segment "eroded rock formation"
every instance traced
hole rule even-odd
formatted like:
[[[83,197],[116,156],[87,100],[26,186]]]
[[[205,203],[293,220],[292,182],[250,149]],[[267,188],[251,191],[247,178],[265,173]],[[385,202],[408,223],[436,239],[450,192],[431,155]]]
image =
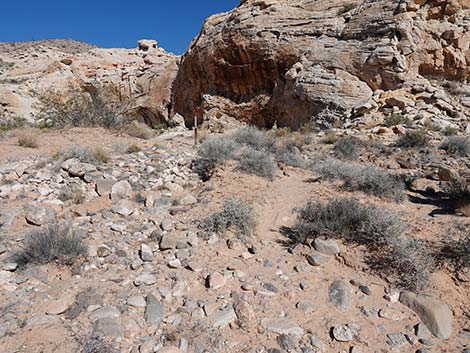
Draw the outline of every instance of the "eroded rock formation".
[[[166,121],[168,117],[172,83],[177,73],[179,57],[157,47],[157,42],[152,40],[141,40],[138,49],[102,49],[71,41],[46,41],[12,44],[4,43],[0,48],[0,118],[5,120],[19,118],[33,120],[37,97],[49,89],[61,92],[66,92],[70,84],[90,90],[98,82],[100,88],[108,85],[118,90],[118,95],[124,99],[131,98],[133,102],[134,114],[151,125]]]
[[[465,81],[470,73],[469,26],[470,4],[469,0],[368,0],[360,1],[264,0],[245,0],[233,11],[213,16],[207,19],[201,32],[194,40],[183,57],[173,90],[173,112],[184,116],[189,126],[196,115],[201,122],[206,114],[220,116],[224,114],[262,126],[271,127],[276,121],[279,126],[297,127],[325,111],[349,116],[371,106],[371,99],[377,90],[404,90],[408,93],[416,80],[432,76],[442,79]]]

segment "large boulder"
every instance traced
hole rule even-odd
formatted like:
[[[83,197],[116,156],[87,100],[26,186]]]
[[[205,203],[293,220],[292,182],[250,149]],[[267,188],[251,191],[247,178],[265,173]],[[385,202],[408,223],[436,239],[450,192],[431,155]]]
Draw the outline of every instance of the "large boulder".
[[[412,82],[420,75],[431,75],[451,79],[463,80],[470,75],[469,63],[470,59],[468,21],[463,20],[469,13],[467,0],[420,1],[406,0],[355,0],[347,4],[343,1],[271,0],[244,0],[236,9],[207,19],[199,35],[184,54],[174,86],[172,111],[185,117],[187,125],[192,125],[195,116],[202,121],[210,111],[216,118],[226,114],[260,126],[271,127],[276,121],[278,126],[297,127],[314,116],[325,115],[326,120],[363,108],[375,90],[395,90]]]
[[[416,294],[408,291],[405,291],[400,294],[400,302],[408,307],[416,313],[421,320],[427,327],[434,336],[443,339],[450,339],[452,332],[452,313],[447,304],[441,302],[432,298]]]

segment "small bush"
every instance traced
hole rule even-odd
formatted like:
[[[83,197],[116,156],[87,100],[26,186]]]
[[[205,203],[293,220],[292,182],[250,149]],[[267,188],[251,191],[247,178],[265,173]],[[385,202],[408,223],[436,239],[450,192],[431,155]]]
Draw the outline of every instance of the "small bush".
[[[340,8],[337,13],[338,16],[342,15],[351,11],[355,8],[357,7],[357,5],[352,3],[347,3]]]
[[[384,121],[384,125],[388,127],[390,127],[398,125],[405,125],[409,126],[411,124],[411,120],[402,114],[393,113],[385,117]]]
[[[370,246],[377,246],[385,244],[392,238],[397,237],[401,234],[404,228],[398,216],[391,212],[372,206],[364,206],[355,199],[341,198],[325,203],[310,201],[302,208],[298,210],[298,219],[294,228],[300,242],[319,237],[338,238],[342,238],[349,242],[363,244]]]
[[[448,153],[454,155],[459,155],[463,157],[470,156],[470,138],[466,136],[451,136],[446,139],[446,141],[442,144],[440,148],[445,150]]]
[[[291,166],[300,168],[304,168],[306,165],[306,161],[302,157],[297,147],[289,145],[285,145],[277,149],[275,155],[276,160],[281,163]]]
[[[116,353],[118,352],[115,347],[111,344],[103,340],[102,338],[98,337],[92,337],[87,340],[87,341],[83,343],[81,352],[79,353]]]
[[[249,147],[243,149],[237,157],[238,163],[238,169],[248,174],[251,174],[270,179],[272,179],[275,173],[276,167],[271,157],[264,152],[259,151]]]
[[[39,146],[38,139],[38,134],[35,130],[31,129],[25,129],[27,130],[22,130],[17,132],[18,144],[20,146],[30,148],[36,148]]]
[[[357,146],[359,141],[353,137],[342,137],[337,139],[334,145],[333,149],[336,156],[337,157],[351,160],[357,158],[358,154]]]
[[[135,121],[129,125],[126,131],[130,136],[135,137],[146,140],[151,139],[154,135],[154,131],[147,125],[146,124]]]
[[[398,147],[414,148],[418,148],[427,146],[429,142],[427,135],[425,130],[417,130],[413,131],[408,131],[402,136],[398,139],[397,144]]]
[[[132,144],[127,148],[126,152],[129,154],[137,153],[141,151],[142,150],[141,147],[135,144]]]
[[[33,264],[44,264],[52,262],[57,262],[66,265],[72,265],[76,259],[87,254],[87,248],[84,244],[81,237],[74,231],[70,227],[57,224],[42,228],[33,232],[26,237],[23,242],[22,249],[16,253],[16,260],[20,265]]]
[[[246,127],[240,128],[235,131],[232,137],[235,142],[241,145],[246,145],[251,147],[256,150],[261,151],[273,151],[276,141],[272,135],[260,130],[255,127],[248,126]]]
[[[221,211],[213,214],[208,217],[201,223],[201,227],[209,231],[219,233],[223,233],[227,230],[233,228],[241,237],[246,237],[251,235],[256,225],[256,216],[253,207],[244,201],[237,199],[227,199],[225,202]]]
[[[411,290],[421,290],[425,288],[434,269],[434,258],[425,248],[420,241],[402,236],[406,227],[401,221],[397,214],[377,207],[373,205],[364,205],[355,199],[339,198],[325,203],[310,201],[302,208],[298,210],[298,219],[291,234],[295,243],[306,243],[318,237],[341,239],[347,243],[364,245],[367,249],[366,262],[375,270],[382,275],[386,274],[388,279],[396,286]]]
[[[15,118],[8,119],[2,118],[0,121],[0,135],[1,135],[5,132],[16,129],[24,128],[27,122],[27,120],[23,118],[17,117]]]
[[[355,163],[344,162],[336,160],[328,160],[313,166],[313,169],[324,177],[331,179],[339,179],[344,181],[344,187],[352,191],[361,191],[383,198],[388,198],[397,201],[403,200],[404,196],[404,183],[399,178],[394,176],[384,169],[371,165],[362,165]]]
[[[460,177],[451,180],[447,182],[442,182],[442,187],[443,191],[449,199],[454,200],[470,200],[470,186],[467,182],[465,178]]]
[[[193,162],[192,167],[193,171],[197,173],[202,180],[208,180],[212,174],[216,166],[223,164],[228,160],[233,158],[234,153],[238,146],[235,142],[228,138],[222,137],[213,137],[207,139],[200,145],[196,159]]]

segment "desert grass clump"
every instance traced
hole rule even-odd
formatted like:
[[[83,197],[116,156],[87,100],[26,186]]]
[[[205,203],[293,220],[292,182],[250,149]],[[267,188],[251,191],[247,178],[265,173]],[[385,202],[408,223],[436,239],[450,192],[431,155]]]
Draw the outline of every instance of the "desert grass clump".
[[[136,144],[132,144],[128,146],[126,150],[126,153],[131,154],[140,152],[142,150],[141,147]]]
[[[238,154],[236,158],[238,162],[238,169],[246,173],[255,175],[269,179],[273,178],[276,168],[276,166],[271,157],[271,156],[266,154],[266,152],[259,151],[249,147],[246,147]]]
[[[445,142],[439,147],[444,150],[448,153],[454,155],[458,155],[464,157],[470,156],[470,137],[466,136],[452,136],[447,138]]]
[[[398,139],[397,143],[396,143],[398,147],[411,148],[420,148],[425,147],[429,144],[429,139],[425,130],[421,129],[420,130],[408,131],[402,136]]]
[[[38,148],[39,146],[38,132],[36,130],[32,129],[25,129],[17,132],[16,135],[18,139],[18,145],[22,147],[33,148]]]
[[[404,199],[404,184],[401,180],[384,169],[371,165],[362,165],[357,163],[338,161],[340,160],[330,159],[312,166],[313,170],[317,172],[324,177],[330,179],[338,179],[344,182],[343,186],[347,189],[353,191],[360,191],[377,196],[382,198],[391,199],[398,202]]]
[[[223,137],[211,137],[204,141],[199,147],[196,159],[193,161],[192,166],[193,171],[199,175],[202,180],[208,180],[212,175],[216,167],[223,164],[234,157],[235,150],[240,146],[229,138]]]
[[[352,137],[340,137],[335,141],[333,149],[334,153],[337,158],[352,160],[357,158],[358,154],[358,150],[357,145],[358,147],[359,142],[356,138]]]
[[[247,237],[251,235],[256,225],[256,213],[252,206],[243,200],[232,198],[225,201],[221,211],[212,214],[202,221],[201,227],[207,231],[219,233],[223,233],[229,229],[233,229],[240,237]]]
[[[72,265],[76,259],[87,255],[87,248],[83,241],[82,237],[77,234],[71,227],[59,224],[55,224],[40,229],[33,232],[26,236],[23,242],[21,250],[15,254],[15,261],[22,265],[33,264],[45,264],[55,262],[65,265]]]
[[[135,121],[128,126],[126,131],[130,136],[142,139],[147,140],[151,139],[154,135],[154,131],[147,125],[143,123]]]
[[[103,164],[108,163],[110,159],[109,152],[107,149],[100,145],[97,145],[91,149],[91,152],[95,160]]]

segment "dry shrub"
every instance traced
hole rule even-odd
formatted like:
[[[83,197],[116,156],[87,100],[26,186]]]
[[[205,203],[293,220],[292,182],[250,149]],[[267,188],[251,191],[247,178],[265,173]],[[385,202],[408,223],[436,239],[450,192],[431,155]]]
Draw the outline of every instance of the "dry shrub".
[[[100,163],[105,163],[109,162],[110,156],[109,157],[109,152],[107,149],[100,145],[97,145],[91,149],[91,152],[95,160],[99,162]]]
[[[33,129],[25,129],[17,132],[16,134],[18,141],[18,145],[23,147],[32,148],[36,148],[40,145],[38,140],[39,133],[37,130]]]
[[[141,151],[142,150],[141,147],[136,144],[132,144],[130,145],[129,145],[126,151],[128,154],[137,153]]]
[[[149,126],[145,124],[140,122],[134,121],[128,127],[126,131],[131,136],[147,140],[152,138],[154,136],[154,132]]]
[[[463,156],[461,157],[466,157],[470,156],[470,137],[466,136],[449,136],[446,140],[440,147],[440,148],[445,150],[448,154]]]
[[[251,235],[256,225],[256,214],[252,206],[244,201],[237,199],[227,199],[224,203],[222,210],[211,215],[202,221],[201,226],[205,230],[213,232],[222,233],[229,229],[233,229],[242,237],[246,237]]]
[[[264,152],[259,151],[254,149],[255,148],[245,147],[236,157],[238,164],[238,169],[246,173],[255,175],[269,179],[273,178],[276,168],[276,166],[271,157]]]
[[[291,240],[294,244],[299,243],[308,243],[318,237],[341,239],[347,243],[363,245],[367,248],[366,261],[372,269],[383,275],[387,275],[388,279],[396,286],[411,290],[423,290],[427,285],[431,274],[435,269],[433,256],[421,242],[415,239],[406,237],[402,235],[406,227],[401,221],[397,214],[370,204],[364,205],[355,199],[339,198],[326,203],[310,201],[302,208],[298,209],[298,219],[290,235]]]
[[[416,130],[412,131],[406,131],[406,133],[398,139],[397,144],[398,147],[413,148],[418,148],[425,147],[429,144],[429,139],[425,130]]]
[[[38,102],[36,106],[38,110],[37,118],[43,126],[48,126],[57,128],[68,127],[94,127],[117,128],[121,127],[128,122],[132,103],[129,99],[123,99],[117,87],[110,85],[104,85],[96,82],[92,84],[84,84],[80,86],[71,85],[64,91],[49,90],[38,95]]]
[[[343,180],[345,188],[352,191],[361,191],[383,198],[391,199],[398,202],[404,199],[404,191],[405,185],[399,178],[391,174],[387,170],[371,165],[362,165],[357,163],[338,161],[340,160],[331,159],[312,165],[312,169],[328,179],[336,179]]]

